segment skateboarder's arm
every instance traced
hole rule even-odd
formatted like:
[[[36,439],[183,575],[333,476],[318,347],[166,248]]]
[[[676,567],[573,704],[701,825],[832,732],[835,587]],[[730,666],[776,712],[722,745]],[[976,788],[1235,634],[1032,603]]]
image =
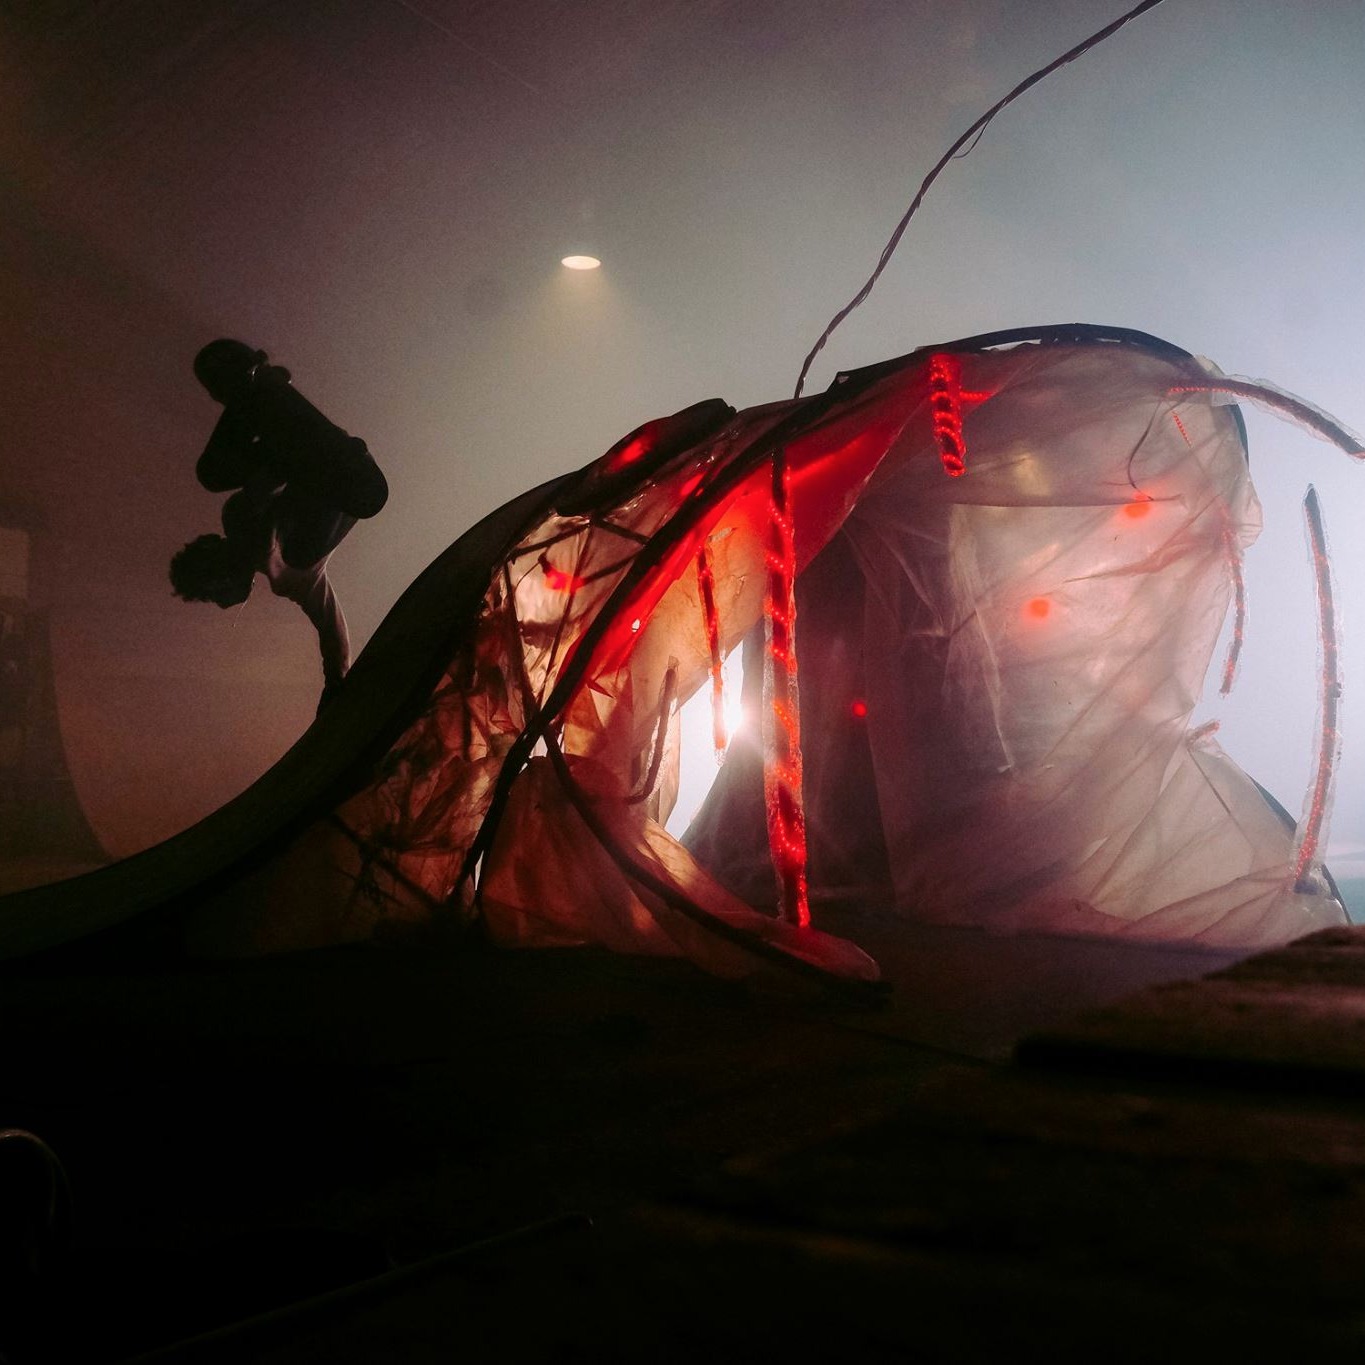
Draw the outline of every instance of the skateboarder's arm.
[[[350,664],[350,644],[346,622],[325,570],[322,566],[307,572],[288,568],[279,560],[279,566],[270,579],[272,592],[295,602],[309,618],[317,631],[323,666],[325,690],[332,690],[345,676]]]

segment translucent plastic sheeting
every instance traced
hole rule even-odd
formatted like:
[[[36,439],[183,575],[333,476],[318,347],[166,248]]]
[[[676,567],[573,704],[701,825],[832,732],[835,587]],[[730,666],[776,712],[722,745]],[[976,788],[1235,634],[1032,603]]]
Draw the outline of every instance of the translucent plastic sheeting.
[[[946,478],[928,410],[909,419],[837,536],[799,582],[806,800],[813,892],[886,905],[922,920],[1017,930],[1095,934],[1252,946],[1283,941],[1345,918],[1328,891],[1295,893],[1291,871],[1294,833],[1208,734],[1188,730],[1233,589],[1232,557],[1256,538],[1261,518],[1233,414],[1203,393],[1173,393],[1172,362],[1151,354],[1096,346],[1036,348],[961,356],[962,385],[976,400],[963,417],[966,475]],[[685,841],[700,861],[740,896],[761,896],[771,877],[754,823],[761,813],[758,754],[740,739]]]
[[[879,394],[842,403],[780,404],[749,411],[616,499],[537,522],[493,572],[475,637],[451,662],[430,704],[382,765],[379,778],[338,813],[365,856],[365,897],[378,920],[479,913],[494,941],[522,945],[596,942],[631,951],[685,953],[720,974],[748,975],[775,960],[843,978],[875,979],[877,966],[851,943],[773,918],[770,894],[755,908],[727,893],[664,828],[676,792],[678,727],[670,700],[709,684],[712,656],[698,575],[701,543],[708,548],[722,649],[728,652],[762,613],[770,483],[764,443],[770,434],[791,431],[792,515],[808,536],[802,566],[837,527],[895,432],[904,408],[895,379]],[[562,750],[573,789],[544,759],[547,742]],[[576,802],[589,804],[594,824],[587,826]],[[474,862],[480,890],[477,912],[472,903]]]
[[[963,345],[946,368],[926,352],[839,379],[826,395],[741,412],[707,403],[635,433],[584,475],[492,565],[476,628],[458,635],[432,699],[329,826],[356,888],[350,901],[356,937],[415,922],[480,919],[494,942],[519,946],[595,943],[630,952],[685,954],[716,973],[743,977],[777,963],[829,979],[873,981],[879,969],[855,944],[819,931],[819,901],[833,898],[928,921],[1247,946],[1280,941],[1345,917],[1326,889],[1295,893],[1290,880],[1294,834],[1207,734],[1187,731],[1245,548],[1260,525],[1234,412],[1196,384],[1207,371],[1144,345],[1051,341],[986,352]],[[710,796],[684,842],[664,829],[677,794],[681,704],[713,683],[714,660],[744,642],[749,715],[758,715],[773,450],[781,446],[789,473],[795,544],[805,792],[815,927],[778,917],[765,823],[760,727],[750,721],[733,741]]]

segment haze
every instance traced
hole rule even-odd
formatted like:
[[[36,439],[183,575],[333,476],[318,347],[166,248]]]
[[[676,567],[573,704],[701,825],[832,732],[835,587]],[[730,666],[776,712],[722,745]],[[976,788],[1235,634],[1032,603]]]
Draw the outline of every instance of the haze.
[[[599,453],[638,422],[714,394],[742,406],[789,396],[803,356],[829,317],[861,283],[921,178],[957,133],[1009,87],[1121,11],[1122,3],[626,0],[597,3],[336,0],[323,4],[51,0],[0,13],[0,507],[29,509],[48,525],[40,585],[52,612],[59,699],[77,785],[112,853],[127,853],[209,811],[275,759],[310,720],[320,679],[313,636],[294,608],[259,589],[240,617],[171,598],[164,565],[184,539],[216,527],[217,501],[194,484],[192,466],[217,414],[189,371],[196,348],[224,333],[267,348],[329,417],[367,439],[393,487],[387,511],[355,531],[332,564],[358,647],[411,579],[461,531],[508,498]],[[806,385],[818,391],[836,371],[987,329],[1076,320],[1142,328],[1303,397],[1365,429],[1362,220],[1365,203],[1365,6],[1357,0],[1171,0],[1010,107],[935,187],[873,298],[838,333]],[[1248,563],[1250,621],[1241,679],[1232,702],[1208,706],[1232,755],[1297,814],[1313,751],[1317,644],[1299,501],[1311,479],[1326,506],[1345,634],[1346,730],[1331,859],[1339,872],[1365,873],[1365,711],[1351,687],[1365,676],[1365,545],[1355,530],[1365,473],[1307,435],[1249,412],[1253,467],[1267,526]],[[558,264],[573,249],[601,256],[602,270],[576,275]]]

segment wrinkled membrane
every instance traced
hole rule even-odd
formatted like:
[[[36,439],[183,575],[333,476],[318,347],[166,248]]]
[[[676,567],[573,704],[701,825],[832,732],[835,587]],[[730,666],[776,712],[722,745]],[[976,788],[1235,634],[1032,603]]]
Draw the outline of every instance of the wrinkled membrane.
[[[1275,944],[1346,919],[1327,887],[1296,893],[1289,878],[1295,833],[1205,729],[1189,729],[1230,601],[1237,557],[1257,536],[1261,517],[1234,412],[1212,394],[1180,390],[1181,363],[1132,346],[1052,343],[961,355],[966,475],[948,478],[938,455],[928,403],[928,355],[910,358],[787,442],[799,561],[797,633],[812,900],[859,905],[924,922],[1243,947]],[[734,738],[707,801],[681,841],[664,830],[677,792],[680,735],[676,708],[709,682],[710,654],[695,562],[703,542],[710,552],[723,650],[743,648],[745,705],[754,715],[761,681],[767,463],[714,500],[705,489],[799,402],[749,410],[616,503],[566,517],[552,512],[528,531],[491,579],[478,627],[376,781],[339,812],[364,849],[370,915],[475,914],[465,861],[516,736],[538,715],[601,611],[614,612],[578,686],[550,726],[591,827],[541,745],[515,779],[480,870],[480,914],[495,942],[521,946],[591,942],[630,952],[684,954],[727,976],[753,970],[749,939],[843,976],[873,978],[878,969],[852,942],[779,922],[765,830],[759,726],[749,722]],[[695,504],[697,524],[638,584],[626,579],[640,549]]]

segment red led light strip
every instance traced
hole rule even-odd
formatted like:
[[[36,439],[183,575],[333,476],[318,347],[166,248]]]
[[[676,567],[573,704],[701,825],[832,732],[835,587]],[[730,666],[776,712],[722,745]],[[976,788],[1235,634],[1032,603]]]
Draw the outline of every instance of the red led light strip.
[[[1330,417],[1302,400],[1260,383],[1226,378],[1200,378],[1190,376],[1192,382],[1172,386],[1167,390],[1170,395],[1198,393],[1231,395],[1258,403],[1314,432],[1355,458],[1365,460],[1365,452],[1361,440]]]
[[[930,404],[934,432],[944,470],[952,477],[959,477],[966,472],[966,450],[962,427],[961,367],[957,358],[949,354],[934,354],[931,359],[929,378]]]
[[[710,658],[710,671],[712,686],[713,743],[718,761],[723,758],[728,741],[724,710],[723,661],[721,651],[719,624],[715,598],[715,582],[709,544],[704,542],[698,554],[697,569],[701,603]]]
[[[790,506],[790,480],[785,451],[779,448],[772,457],[770,515],[766,549],[767,585],[765,608],[767,644],[765,663],[764,783],[770,851],[777,880],[781,917],[803,928],[810,924],[807,882],[807,852],[802,794],[802,775],[795,639],[795,559],[794,530]]]
[[[1321,510],[1315,489],[1310,485],[1304,503],[1305,519],[1314,571],[1322,664],[1320,730],[1317,762],[1293,864],[1293,882],[1296,893],[1313,891],[1313,873],[1320,860],[1320,843],[1330,804],[1336,764],[1340,750],[1339,714],[1341,691],[1338,638],[1330,569]]]

